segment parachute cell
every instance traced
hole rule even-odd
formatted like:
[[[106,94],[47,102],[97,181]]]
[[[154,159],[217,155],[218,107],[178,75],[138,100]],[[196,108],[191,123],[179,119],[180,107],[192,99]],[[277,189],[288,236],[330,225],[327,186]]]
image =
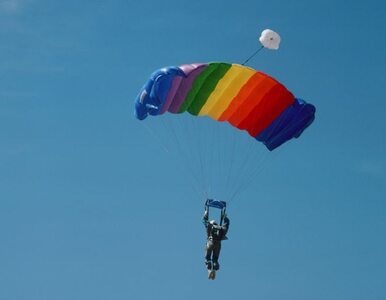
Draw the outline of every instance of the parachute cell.
[[[251,136],[264,143],[269,150],[273,150],[292,138],[297,138],[314,120],[315,110],[314,106],[294,97],[283,85],[273,78],[263,73],[241,65],[215,62],[217,63],[183,65],[179,67],[169,67],[155,71],[143,87],[135,101],[135,116],[142,121],[149,115],[160,115],[167,112],[174,113],[182,113],[186,111],[195,116],[208,116],[217,121],[226,121],[238,129],[247,131]]]

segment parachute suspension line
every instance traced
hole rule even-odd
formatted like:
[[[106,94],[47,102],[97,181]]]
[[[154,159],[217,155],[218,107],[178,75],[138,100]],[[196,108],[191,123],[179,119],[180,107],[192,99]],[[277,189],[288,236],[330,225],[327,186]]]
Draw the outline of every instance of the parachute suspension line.
[[[185,117],[189,119],[185,124],[185,127],[188,133],[188,139],[191,144],[188,148],[189,148],[191,160],[192,160],[193,164],[198,161],[200,173],[199,176],[201,184],[201,188],[206,199],[207,197],[208,199],[207,184],[207,180],[205,174],[203,159],[201,153],[202,152],[201,147],[201,138],[198,133],[201,130],[194,130],[194,126],[198,125],[192,120],[192,116],[190,115],[186,115]],[[198,151],[194,151],[195,148]]]
[[[209,161],[207,165],[208,165],[209,185],[208,189],[209,193],[212,193],[212,189],[217,187],[216,186],[216,179],[218,178],[219,174],[214,171],[218,168],[218,164],[216,164],[216,159],[217,161],[219,153],[218,146],[218,142],[216,138],[217,137],[216,132],[216,128],[218,124],[213,123],[215,122],[210,122],[212,127],[209,135],[207,136],[211,139],[206,144],[206,148],[209,153],[208,154]]]
[[[263,46],[262,46],[257,50],[248,58],[240,65],[244,65],[243,66],[256,55],[265,47]]]
[[[211,172],[212,168],[211,151],[209,150],[208,143],[212,136],[212,128],[209,127],[207,131],[202,131],[201,138],[202,152],[203,150],[202,155],[204,163],[203,165],[204,167],[204,172],[207,179],[207,186],[206,186],[209,197],[211,194]],[[201,120],[199,121],[203,121],[205,120]]]
[[[218,134],[218,146],[217,163],[219,167],[217,179],[219,189],[223,191],[223,194],[227,193],[226,192],[226,188],[225,181],[228,174],[227,173],[225,168],[226,164],[230,164],[230,162],[226,160],[224,153],[225,154],[224,148],[225,149],[229,149],[229,151],[231,151],[231,147],[227,148],[225,144],[226,139],[227,141],[227,135],[226,137],[227,132],[226,128],[222,130],[221,134],[222,135]],[[222,199],[226,201],[226,197]],[[221,197],[224,197],[222,194]]]
[[[231,138],[227,140],[230,140],[232,145],[231,146],[231,150],[230,155],[228,159],[228,170],[227,172],[225,185],[227,190],[226,194],[228,199],[231,193],[231,187],[230,189],[231,181],[231,174],[233,174],[233,165],[235,160],[236,144],[236,137],[235,139],[236,134],[236,130],[231,130]]]
[[[150,135],[161,147],[166,153],[170,154],[170,152],[166,145],[165,145],[159,137],[155,132],[155,131],[150,128],[145,122],[140,122],[145,129],[147,130]]]
[[[202,148],[201,157],[202,159],[203,157],[203,165],[204,175],[207,181],[206,182],[206,190],[208,195],[210,196],[212,187],[211,183],[213,183],[211,174],[212,176],[213,162],[212,155],[213,151],[213,147],[209,147],[209,145],[213,143],[213,127],[208,130],[208,131],[204,130],[200,130],[201,135],[200,140]],[[200,120],[200,125],[203,126],[206,120],[202,119]]]
[[[188,122],[183,122],[186,129],[187,130],[188,150],[190,153],[190,161],[194,169],[198,170],[198,177],[200,181],[200,185],[203,196],[207,199],[208,197],[207,184],[207,180],[205,176],[204,164],[200,153],[201,151],[200,138],[198,134],[200,130],[195,130],[196,123],[195,123],[190,114],[186,114],[184,117],[190,119],[186,121]],[[199,170],[197,167],[199,164]]]
[[[236,197],[239,193],[243,191],[252,183],[255,178],[257,174],[261,173],[261,172],[265,166],[264,162],[265,162],[269,154],[267,151],[266,153],[260,156],[259,160],[256,164],[255,167],[251,170],[247,176],[245,176],[246,180],[239,185],[232,195],[229,200],[229,202],[236,198]]]
[[[164,127],[165,131],[171,133],[172,136],[177,146],[178,155],[182,157],[177,164],[182,169],[180,170],[184,173],[190,174],[193,180],[192,186],[196,193],[201,196],[200,187],[199,189],[200,185],[198,178],[199,178],[197,174],[195,173],[185,152],[183,149],[182,145],[181,140],[175,129],[176,128],[181,128],[174,125],[170,119],[171,124],[168,124],[167,121],[162,119],[162,116],[161,119],[161,123]]]
[[[204,164],[202,160],[201,151],[201,144],[199,134],[199,130],[194,130],[195,125],[192,119],[192,117],[189,113],[189,115],[185,116],[190,119],[187,121],[186,125],[188,132],[188,139],[193,142],[192,146],[189,146],[190,149],[191,157],[193,164],[198,164],[199,166],[199,175],[201,182],[201,188],[206,198],[208,194],[206,181],[204,169]],[[194,148],[193,146],[194,144],[195,146]],[[195,149],[196,151],[193,150]]]
[[[212,171],[213,180],[212,182],[215,189],[216,194],[217,194],[220,186],[218,180],[221,175],[221,168],[220,157],[221,153],[219,136],[218,132],[218,125],[220,124],[215,124],[215,122],[211,122],[213,125],[213,139],[211,142],[211,148],[213,160]]]
[[[172,153],[167,146],[167,145],[160,136],[154,129],[150,127],[144,122],[140,122],[149,134],[155,141],[155,143],[160,145],[160,146],[168,155],[172,155]],[[188,172],[186,173],[190,174],[194,182],[193,187],[193,188],[198,195],[202,196],[201,192],[198,190],[201,190],[197,187],[200,186],[198,179],[197,180],[198,176],[194,173],[193,169],[189,168],[189,166],[187,166]],[[173,142],[172,141],[169,133],[174,131],[172,129],[168,130],[168,127],[173,129],[173,126],[167,126],[165,121],[164,121],[161,116],[161,123],[164,128],[165,133],[167,133],[163,135],[168,138],[169,142]],[[183,168],[182,164],[178,163],[177,164],[181,169],[181,171],[186,172]],[[176,135],[175,134],[174,138],[178,144],[179,141],[178,136]],[[183,156],[184,152],[180,151]]]
[[[234,198],[235,197],[240,193],[246,189],[253,181],[256,175],[262,172],[263,172],[263,170],[267,165],[266,163],[265,165],[266,159],[269,156],[277,157],[277,152],[275,153],[266,152],[264,156],[262,157],[261,161],[250,174],[249,173],[248,179],[243,186],[240,186],[239,190],[234,194]]]
[[[214,130],[213,132],[214,136],[213,135],[213,140],[211,143],[215,145],[213,153],[214,166],[213,170],[213,174],[214,178],[213,183],[214,183],[216,188],[216,192],[222,188],[221,183],[221,179],[223,175],[222,170],[221,168],[223,164],[222,161],[222,155],[223,149],[221,146],[221,139],[220,132],[222,131],[219,127],[224,124],[219,124],[215,122],[213,122],[213,126]]]
[[[187,162],[190,166],[192,170],[196,170],[198,172],[195,172],[197,180],[195,181],[199,182],[199,188],[201,192],[200,197],[208,198],[205,186],[205,180],[202,174],[202,164],[200,160],[200,169],[197,168],[197,157],[198,153],[194,151],[196,145],[195,137],[197,140],[197,135],[194,134],[193,128],[194,124],[190,115],[188,114],[181,115],[180,123],[178,127],[182,132],[183,137],[186,141],[185,145],[187,149],[186,149],[185,153],[187,153]]]
[[[228,161],[226,161],[224,148],[225,149],[230,149],[230,147],[228,148],[223,144],[227,141],[226,136],[222,137],[222,135],[226,135],[227,131],[226,128],[221,128],[225,130],[218,130],[217,135],[216,133],[217,141],[217,164],[215,164],[219,166],[216,179],[217,179],[217,185],[219,189],[224,190],[224,195],[226,192],[226,188],[225,183],[224,181],[227,174],[225,169],[226,163],[231,163]],[[222,127],[226,125],[222,124],[218,124],[219,126],[217,127]]]
[[[232,195],[240,188],[240,186],[243,186],[247,177],[246,175],[250,173],[250,168],[257,164],[258,166],[260,162],[255,162],[260,160],[261,159],[256,160],[255,149],[260,145],[256,145],[256,141],[250,141],[249,145],[247,149],[243,151],[245,154],[242,160],[241,160],[236,164],[239,166],[237,172],[238,176],[232,186]],[[259,155],[260,157],[264,154],[263,153],[259,151]],[[233,197],[231,196],[229,200],[229,202],[232,198]]]

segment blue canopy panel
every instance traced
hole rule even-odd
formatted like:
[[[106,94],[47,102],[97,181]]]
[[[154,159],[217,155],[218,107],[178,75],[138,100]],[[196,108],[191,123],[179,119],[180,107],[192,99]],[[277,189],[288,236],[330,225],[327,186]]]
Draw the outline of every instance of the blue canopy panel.
[[[307,127],[314,121],[315,117],[315,112],[316,110],[314,106],[300,99],[296,99],[295,103],[287,108],[281,115],[256,137],[256,139],[264,143],[269,150],[271,151],[278,147],[287,141],[293,138],[298,138]]]
[[[227,202],[213,199],[207,199],[206,205],[210,207],[212,207],[220,209],[226,208],[226,203]]]
[[[157,115],[161,113],[164,104],[167,98],[168,93],[173,81],[176,76],[185,76],[182,70],[176,67],[168,67],[157,70],[153,73],[150,78],[145,84],[142,88],[139,94],[135,100],[135,112],[134,110],[135,117],[141,120],[145,119],[149,115]]]

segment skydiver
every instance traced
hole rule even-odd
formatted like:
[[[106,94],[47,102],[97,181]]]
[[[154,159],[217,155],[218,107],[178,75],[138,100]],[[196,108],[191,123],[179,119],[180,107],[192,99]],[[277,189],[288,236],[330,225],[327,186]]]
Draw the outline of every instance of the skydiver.
[[[227,239],[226,235],[228,231],[229,227],[230,221],[226,214],[224,216],[224,225],[218,225],[214,220],[208,221],[208,217],[209,213],[206,208],[203,218],[203,222],[207,231],[207,239],[205,255],[205,263],[208,269],[209,279],[215,279],[215,271],[219,270],[220,265],[218,261],[221,249],[221,241]]]

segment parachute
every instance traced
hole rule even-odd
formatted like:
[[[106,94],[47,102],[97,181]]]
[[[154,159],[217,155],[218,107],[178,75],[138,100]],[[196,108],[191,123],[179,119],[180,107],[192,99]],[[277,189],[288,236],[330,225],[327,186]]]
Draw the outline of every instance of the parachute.
[[[157,116],[167,113],[178,114],[187,112],[194,116],[208,116],[216,121],[223,122],[227,121],[235,128],[248,132],[250,136],[261,142],[271,151],[294,138],[298,138],[307,127],[315,120],[315,107],[296,97],[283,85],[275,79],[264,73],[242,65],[217,62],[201,63],[187,64],[176,67],[168,67],[160,69],[154,72],[141,90],[135,101],[135,117],[143,121],[148,115]],[[272,46],[278,48],[278,43]]]
[[[263,30],[259,39],[259,40],[263,47],[272,50],[278,50],[280,45],[281,39],[280,35],[272,30],[268,29],[264,29],[266,30]]]

